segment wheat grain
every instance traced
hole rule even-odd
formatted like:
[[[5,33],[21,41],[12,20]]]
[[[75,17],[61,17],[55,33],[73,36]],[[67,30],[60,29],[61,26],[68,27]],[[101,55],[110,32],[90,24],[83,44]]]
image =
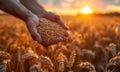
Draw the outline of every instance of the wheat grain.
[[[64,72],[65,66],[65,61],[67,64],[68,61],[65,55],[61,52],[60,54],[59,52],[59,54],[56,58],[58,66],[58,71],[60,72]]]
[[[6,53],[8,52],[0,51],[0,62],[7,61],[9,61],[11,58],[10,54]]]
[[[114,72],[120,72],[120,67],[119,69],[120,65],[120,56],[116,56],[110,59],[108,65],[107,63],[106,71],[109,72],[107,71]]]
[[[5,62],[1,62],[0,65],[0,72],[6,72],[6,67],[7,69],[6,64]]]
[[[0,72],[6,72],[7,66],[6,65],[10,60],[11,58],[10,54],[6,53],[8,52],[0,51]]]
[[[22,58],[24,62],[23,62],[25,67],[28,67],[27,68],[27,69],[25,68],[25,71],[36,72],[42,72],[41,64],[38,59],[38,55],[30,48],[28,48],[24,51],[26,52],[22,55]],[[28,68],[29,68],[30,69],[28,69]]]
[[[30,67],[30,72],[42,72],[43,71],[41,67],[41,64],[35,64]]]
[[[34,58],[38,58],[38,56],[31,48],[27,48],[29,49],[26,49],[24,54],[23,54],[21,58],[24,60]]]
[[[45,47],[46,46],[59,42],[60,41],[66,40],[65,39],[67,35],[67,34],[66,30],[61,27],[61,26],[56,23],[51,21],[44,18],[40,18],[40,23],[38,27],[38,31],[42,38],[42,43]]]
[[[44,69],[43,72],[49,72],[49,70],[48,69]]]
[[[42,56],[42,54],[39,58],[40,62],[42,63],[46,63],[49,69],[52,69],[54,66],[50,58],[46,56]]]
[[[75,61],[76,55],[76,51],[72,51],[70,55],[69,61],[68,62],[67,67],[70,68],[72,67]]]
[[[85,72],[85,71],[90,72],[96,72],[94,65],[93,65],[89,62],[82,62],[78,65],[80,72],[84,71]]]
[[[58,66],[58,71],[60,72],[64,72],[64,65],[65,61],[64,63],[64,57],[62,53],[61,52],[57,58]]]
[[[91,50],[86,49],[82,49],[80,52],[80,60],[85,61],[92,61],[95,57],[95,53]]]
[[[22,59],[29,59],[34,58],[38,58],[37,54],[31,53],[24,53],[26,54],[22,55]]]
[[[67,49],[65,45],[64,47],[63,45],[58,49],[56,51],[54,57],[55,60],[57,56],[62,52]]]
[[[60,72],[64,72],[64,68],[65,70],[64,65],[64,61],[60,60],[58,60],[58,71]]]

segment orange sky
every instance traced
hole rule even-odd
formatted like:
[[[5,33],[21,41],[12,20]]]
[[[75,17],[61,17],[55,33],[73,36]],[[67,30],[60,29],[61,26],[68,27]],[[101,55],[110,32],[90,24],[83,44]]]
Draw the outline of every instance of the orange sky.
[[[120,12],[120,0],[40,0],[41,4],[46,8],[46,10],[55,12],[61,14],[70,14],[74,15],[81,12],[79,11],[86,5],[90,6],[91,9],[95,12],[114,12],[115,11]]]

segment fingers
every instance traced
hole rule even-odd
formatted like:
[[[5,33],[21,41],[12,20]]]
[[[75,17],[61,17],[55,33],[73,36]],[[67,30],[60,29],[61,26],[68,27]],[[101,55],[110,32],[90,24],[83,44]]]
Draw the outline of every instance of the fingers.
[[[38,42],[38,43],[42,43],[42,39],[40,35],[35,31],[31,33],[31,35],[33,39],[34,40]]]
[[[51,12],[48,12],[44,14],[40,17],[43,17],[52,21],[56,22],[60,25],[65,29],[68,30],[68,28],[64,23],[60,17],[60,16],[55,14]]]
[[[40,17],[42,17],[48,19],[52,21],[55,21],[56,19],[56,15],[50,12],[48,12],[44,14]]]
[[[43,42],[42,41],[42,38],[41,37],[37,31],[37,30],[36,26],[32,24],[29,22],[27,25],[28,28],[31,35],[33,39],[34,40],[38,42],[39,43]]]
[[[59,16],[56,17],[56,22],[61,25],[64,29],[68,30],[68,27],[67,27]]]

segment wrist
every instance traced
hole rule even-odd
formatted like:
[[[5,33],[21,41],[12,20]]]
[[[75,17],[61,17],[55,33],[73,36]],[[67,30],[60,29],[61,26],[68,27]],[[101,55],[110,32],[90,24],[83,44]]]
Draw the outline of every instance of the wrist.
[[[24,21],[27,22],[32,18],[36,18],[34,19],[38,18],[38,16],[32,13],[28,13],[25,18]]]
[[[46,11],[44,11],[42,12],[37,15],[39,17],[41,17],[49,12]]]
[[[39,17],[37,15],[33,14],[34,15],[31,15],[27,18],[25,22],[26,22],[27,26],[28,25],[31,23],[37,24],[36,25],[36,27],[39,23]]]

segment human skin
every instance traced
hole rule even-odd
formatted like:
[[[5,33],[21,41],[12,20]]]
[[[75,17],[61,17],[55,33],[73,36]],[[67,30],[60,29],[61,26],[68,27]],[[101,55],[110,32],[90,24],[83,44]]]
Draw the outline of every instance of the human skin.
[[[28,29],[33,39],[34,40],[40,43],[42,42],[42,38],[41,37],[37,31],[37,27],[39,23],[39,18],[42,17],[43,17],[52,21],[56,22],[62,26],[63,28],[67,29],[67,28],[60,17],[60,16],[57,15],[53,13],[49,12],[48,12],[39,4],[38,0],[19,0],[21,1],[13,0],[0,0],[0,9],[14,16],[19,18],[25,22]]]
[[[40,44],[42,40],[40,35],[38,34],[37,29],[38,28],[36,28],[39,23],[39,19],[38,16],[33,13],[21,4],[19,1],[15,0],[0,0],[0,9],[12,15],[21,19],[25,22],[28,29],[33,39],[39,42]]]
[[[39,2],[39,0],[20,0],[20,1],[23,5],[34,13],[39,17],[43,17],[52,21],[56,22],[61,25],[64,29],[68,29],[66,25],[64,23],[60,16],[55,14],[51,12],[47,12]]]

